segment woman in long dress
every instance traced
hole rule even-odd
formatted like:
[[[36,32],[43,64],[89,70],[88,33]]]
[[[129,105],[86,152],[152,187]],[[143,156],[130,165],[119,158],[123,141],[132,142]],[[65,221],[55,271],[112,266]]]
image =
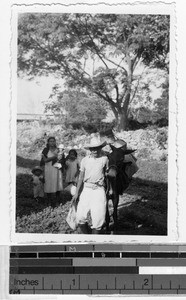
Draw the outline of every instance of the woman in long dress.
[[[44,176],[45,180],[44,187],[44,191],[47,195],[50,200],[54,194],[56,197],[59,201],[60,193],[63,189],[63,184],[62,167],[61,169],[57,168],[53,165],[58,161],[58,150],[56,144],[56,139],[53,137],[49,137],[47,141],[47,146],[43,149],[42,154],[41,165],[44,165]]]

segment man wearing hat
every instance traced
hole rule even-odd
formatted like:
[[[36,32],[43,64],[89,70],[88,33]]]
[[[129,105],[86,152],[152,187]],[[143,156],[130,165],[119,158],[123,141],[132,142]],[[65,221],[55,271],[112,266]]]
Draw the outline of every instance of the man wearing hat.
[[[106,142],[102,142],[97,138],[92,138],[91,143],[83,148],[90,150],[90,154],[82,159],[80,167],[80,173],[78,182],[76,192],[71,201],[76,201],[79,196],[79,201],[77,207],[77,220],[79,228],[81,233],[86,234],[88,233],[87,218],[88,212],[90,212],[92,221],[92,234],[99,234],[105,221],[106,207],[106,195],[104,185],[105,172],[108,168],[108,160],[107,156],[101,156],[101,150],[106,144]],[[80,195],[80,193],[82,186],[84,187]]]

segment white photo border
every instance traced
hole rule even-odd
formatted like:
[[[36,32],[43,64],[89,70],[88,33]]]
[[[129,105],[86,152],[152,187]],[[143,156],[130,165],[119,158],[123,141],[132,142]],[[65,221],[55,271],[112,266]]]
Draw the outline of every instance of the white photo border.
[[[11,147],[10,145],[11,158],[10,177],[11,175],[10,204],[10,213],[11,231],[10,235],[11,243],[17,244],[40,243],[76,243],[85,242],[128,243],[164,243],[172,241],[177,241],[179,237],[178,220],[179,210],[177,200],[178,185],[177,180],[177,132],[178,128],[177,119],[177,109],[176,90],[177,86],[176,63],[176,24],[175,7],[174,3],[167,4],[158,1],[150,3],[137,1],[131,4],[127,2],[107,4],[107,3],[86,4],[84,3],[68,4],[63,3],[59,4],[55,3],[47,4],[48,1],[43,1],[38,4],[34,1],[28,1],[26,5],[19,0],[19,4],[12,4],[11,27],[12,31],[11,44],[11,100],[10,104],[11,132]],[[170,67],[169,90],[169,136],[168,159],[168,236],[157,236],[115,235],[102,235],[98,236],[69,234],[47,234],[15,233],[15,218],[16,190],[15,186],[16,170],[16,128],[17,102],[15,101],[17,93],[17,15],[22,12],[48,12],[75,13],[79,12],[90,13],[100,13],[149,14],[170,14],[170,40],[171,44],[170,51]]]

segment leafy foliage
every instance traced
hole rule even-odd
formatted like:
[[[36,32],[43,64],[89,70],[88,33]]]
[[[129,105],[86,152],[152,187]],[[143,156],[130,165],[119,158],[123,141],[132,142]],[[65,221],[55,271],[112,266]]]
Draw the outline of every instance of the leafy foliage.
[[[99,130],[102,120],[107,116],[107,107],[105,102],[99,98],[94,95],[89,94],[89,95],[76,89],[70,90],[61,91],[59,86],[54,86],[53,93],[45,107],[45,110],[61,116],[64,121],[65,126],[71,125],[74,127],[79,127],[77,126],[84,127],[91,126]]]
[[[68,87],[85,89],[99,97],[109,104],[118,122],[119,127],[123,129],[127,127],[128,106],[130,102],[135,96],[137,87],[136,82],[135,71],[140,64],[168,70],[169,36],[169,16],[165,15],[130,15],[98,14],[94,15],[86,14],[29,14],[20,14],[18,32],[18,72],[20,75],[25,73],[29,76],[53,74],[64,79]]]

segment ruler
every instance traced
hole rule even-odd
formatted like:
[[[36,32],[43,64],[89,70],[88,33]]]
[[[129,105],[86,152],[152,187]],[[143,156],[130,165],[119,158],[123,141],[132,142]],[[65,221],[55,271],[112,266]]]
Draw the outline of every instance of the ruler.
[[[105,244],[90,244],[52,245],[14,246],[10,247],[10,271],[9,282],[10,294],[85,294],[83,295],[95,294],[99,295],[104,294],[153,294],[186,294],[186,245],[161,245]]]

